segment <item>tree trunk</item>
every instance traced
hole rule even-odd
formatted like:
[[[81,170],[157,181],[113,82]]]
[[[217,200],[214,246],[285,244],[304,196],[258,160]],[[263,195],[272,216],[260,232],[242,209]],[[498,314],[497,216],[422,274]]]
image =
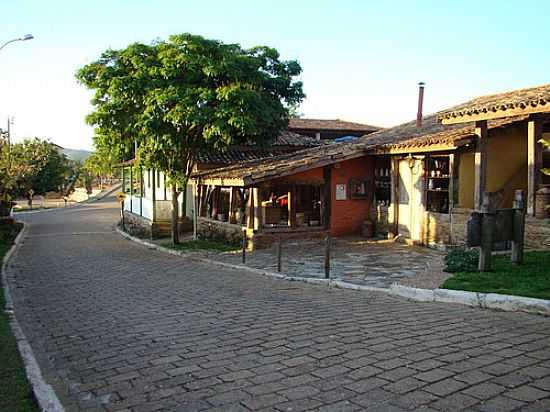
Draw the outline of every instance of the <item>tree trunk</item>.
[[[177,186],[174,182],[172,185],[172,218],[171,223],[172,241],[174,245],[179,244],[179,233],[178,229],[179,215],[179,208],[178,201],[179,193],[177,189]]]

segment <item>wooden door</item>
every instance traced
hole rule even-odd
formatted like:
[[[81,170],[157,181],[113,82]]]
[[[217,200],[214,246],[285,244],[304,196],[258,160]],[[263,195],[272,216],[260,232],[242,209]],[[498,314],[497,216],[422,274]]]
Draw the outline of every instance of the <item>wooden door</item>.
[[[399,192],[398,215],[398,234],[403,236],[416,243],[422,241],[422,224],[423,208],[422,204],[423,184],[422,174],[423,166],[422,160],[416,159],[404,159],[399,162]]]

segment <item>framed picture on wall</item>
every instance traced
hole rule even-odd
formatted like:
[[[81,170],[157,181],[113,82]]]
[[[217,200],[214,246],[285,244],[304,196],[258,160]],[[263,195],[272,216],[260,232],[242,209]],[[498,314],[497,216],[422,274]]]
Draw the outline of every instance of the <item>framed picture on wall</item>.
[[[347,199],[346,186],[345,184],[336,184],[335,196],[336,200],[345,200]]]
[[[369,189],[369,179],[351,178],[349,181],[349,190],[351,199],[368,199],[369,195],[368,191]]]

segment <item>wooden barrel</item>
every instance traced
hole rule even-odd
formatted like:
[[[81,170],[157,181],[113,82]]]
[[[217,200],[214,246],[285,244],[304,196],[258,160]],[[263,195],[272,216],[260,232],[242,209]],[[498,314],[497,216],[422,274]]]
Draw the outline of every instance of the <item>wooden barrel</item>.
[[[536,195],[535,208],[535,217],[543,219],[544,218],[550,218],[550,210],[548,209],[550,206],[550,188],[542,188],[537,191]]]

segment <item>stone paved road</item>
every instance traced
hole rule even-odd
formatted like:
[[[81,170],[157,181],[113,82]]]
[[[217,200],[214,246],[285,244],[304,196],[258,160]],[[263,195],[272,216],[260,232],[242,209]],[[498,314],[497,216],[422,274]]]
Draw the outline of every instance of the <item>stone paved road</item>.
[[[485,311],[454,305],[415,303],[381,294],[332,289],[283,281],[205,265],[150,250],[121,239],[111,228],[117,214],[116,204],[104,201],[75,208],[25,216],[33,224],[29,235],[12,264],[8,277],[14,292],[17,315],[32,345],[45,375],[69,411],[305,411],[401,411],[405,410],[550,411],[550,319],[531,315]]]

